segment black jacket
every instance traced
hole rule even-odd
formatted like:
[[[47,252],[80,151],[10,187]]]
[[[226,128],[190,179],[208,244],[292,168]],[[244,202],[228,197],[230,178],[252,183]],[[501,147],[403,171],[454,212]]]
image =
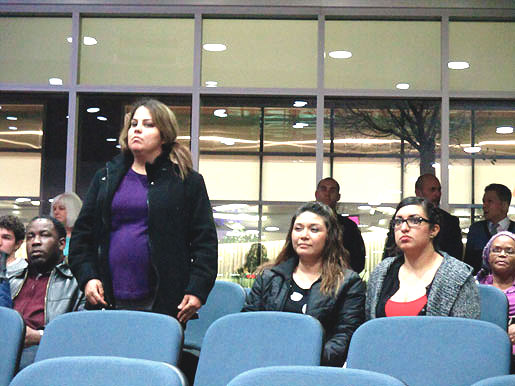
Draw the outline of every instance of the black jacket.
[[[350,266],[355,272],[359,273],[365,268],[365,258],[366,254],[365,245],[360,231],[355,222],[346,217],[341,215],[337,215],[337,218],[342,230],[344,247],[347,249],[350,255],[350,260],[349,262]]]
[[[148,184],[148,229],[151,260],[156,276],[156,287],[153,311],[174,316],[177,314],[177,308],[185,294],[196,295],[204,304],[214,283],[217,273],[217,236],[210,203],[202,176],[192,171],[184,181],[180,179],[177,165],[173,164],[166,155],[161,155],[151,164],[146,165]],[[106,301],[114,306],[114,299],[108,258],[111,228],[111,206],[113,197],[133,161],[132,157],[120,155],[97,172],[92,181],[72,233],[69,255],[69,264],[82,290],[90,279],[100,279],[103,283]]]
[[[314,317],[320,321],[325,330],[325,341],[322,360],[323,365],[340,367],[344,364],[347,354],[349,342],[354,331],[364,322],[365,286],[357,274],[349,269],[344,271],[345,278],[334,298],[320,293],[320,279],[312,285],[307,305],[306,314]],[[298,263],[297,258],[292,258],[267,270],[258,276],[246,301],[243,311],[282,311],[291,285],[293,272]]]

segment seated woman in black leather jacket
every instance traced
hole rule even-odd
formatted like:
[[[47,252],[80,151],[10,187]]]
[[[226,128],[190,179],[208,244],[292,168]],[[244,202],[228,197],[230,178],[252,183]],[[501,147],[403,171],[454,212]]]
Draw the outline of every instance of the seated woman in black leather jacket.
[[[243,311],[283,311],[307,314],[317,318],[325,329],[325,341],[323,352],[322,364],[328,366],[342,366],[345,361],[350,340],[353,333],[364,320],[365,286],[358,275],[347,267],[348,252],[344,248],[341,241],[341,231],[334,213],[327,205],[317,202],[311,202],[301,206],[293,216],[284,247],[274,262],[266,264],[259,269],[259,274],[245,303]]]

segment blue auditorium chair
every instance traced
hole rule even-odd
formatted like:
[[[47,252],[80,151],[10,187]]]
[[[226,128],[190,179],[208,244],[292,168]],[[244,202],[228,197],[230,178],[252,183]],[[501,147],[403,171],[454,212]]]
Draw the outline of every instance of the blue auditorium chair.
[[[4,307],[0,307],[0,386],[7,386],[17,370],[23,346],[25,334],[25,325],[23,320],[19,313],[12,309]]]
[[[322,386],[345,385],[374,386],[402,386],[406,384],[391,376],[370,371],[341,368],[316,366],[274,366],[259,368],[247,371],[235,377],[227,386],[290,386],[294,385],[299,386]]]
[[[33,363],[18,373],[11,382],[11,386],[66,386],[70,385],[77,386],[117,386],[121,385],[128,386],[187,386],[187,382],[183,374],[174,366],[160,362],[130,358],[95,356],[85,356],[81,357],[62,357],[44,360]]]
[[[507,375],[488,378],[482,380],[473,384],[473,385],[470,386],[515,386],[515,375],[511,374],[513,375]]]
[[[245,291],[239,284],[226,281],[216,281],[214,286],[209,295],[205,304],[200,309],[198,313],[199,318],[188,321],[184,337],[184,347],[191,349],[200,350],[205,333],[211,324],[216,320],[223,316],[234,313],[239,313],[243,307],[245,300]]]
[[[307,315],[284,312],[260,311],[227,315],[217,320],[210,326],[205,336],[200,355],[195,381],[195,386],[224,386],[237,375],[251,369],[260,367],[282,365],[320,365],[323,341],[323,328],[318,320]]]
[[[508,325],[508,307],[509,307],[507,298],[503,291],[491,285],[478,284],[480,300],[480,320],[491,322],[496,324],[503,329],[506,330]]]
[[[111,310],[109,311],[86,311],[67,313],[59,316],[47,325],[36,355],[35,361],[64,356],[112,356],[145,359],[164,362],[174,365],[178,364],[183,341],[183,332],[182,327],[176,319],[169,316],[150,312]]]
[[[370,320],[359,327],[354,333],[350,343],[347,364],[348,368],[368,370],[388,374],[412,386],[468,386],[482,379],[494,376],[509,374],[510,366],[511,344],[506,331],[492,323],[479,320],[449,317],[416,316],[414,317],[387,317]]]

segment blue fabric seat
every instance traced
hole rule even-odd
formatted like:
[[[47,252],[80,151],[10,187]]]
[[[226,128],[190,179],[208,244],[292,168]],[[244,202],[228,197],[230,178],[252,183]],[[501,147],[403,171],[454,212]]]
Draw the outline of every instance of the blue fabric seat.
[[[0,307],[0,386],[8,386],[17,369],[19,364],[21,352],[23,348],[25,333],[25,325],[22,318],[18,312],[10,308]]]
[[[515,386],[515,375],[506,375],[502,376],[499,376],[495,377],[487,378],[475,383],[470,386]]]
[[[499,289],[491,285],[478,284],[480,299],[480,320],[487,321],[496,324],[503,329],[507,330],[508,320],[508,312],[509,304],[506,295]]]
[[[199,318],[188,321],[184,338],[184,347],[197,350],[201,349],[203,339],[206,332],[210,325],[216,320],[223,316],[234,313],[240,312],[243,307],[245,300],[245,294],[244,290],[239,284],[225,281],[216,281],[214,286],[209,295],[205,304],[200,309],[198,313]]]
[[[247,371],[235,377],[227,386],[289,386],[293,385],[310,386],[356,385],[363,386],[402,386],[405,384],[391,376],[364,370],[316,366],[274,366],[259,368]]]
[[[506,331],[492,323],[479,320],[449,317],[416,316],[414,317],[389,317],[373,319],[365,323],[356,330],[351,340],[347,362],[347,368],[368,370],[388,374],[412,386],[451,386],[469,385],[482,379],[494,376],[510,374],[511,344]]]
[[[262,311],[227,315],[214,322],[208,329],[201,349],[198,367],[195,379],[195,386],[226,386],[229,381],[242,372],[259,367],[282,365],[320,365],[323,342],[323,328],[318,320],[307,315],[283,312]]]
[[[110,311],[88,311],[74,312],[61,315],[47,325],[36,355],[35,361],[64,356],[113,356],[144,359],[163,362],[173,365],[178,364],[183,341],[183,333],[182,326],[175,318],[165,315],[149,312],[112,310]]]
[[[18,373],[12,381],[11,386],[63,386],[67,385],[82,386],[117,386],[121,385],[128,386],[187,386],[187,382],[183,374],[175,367],[164,363],[140,359],[115,357],[85,356],[81,357],[62,357],[44,360],[30,365]]]

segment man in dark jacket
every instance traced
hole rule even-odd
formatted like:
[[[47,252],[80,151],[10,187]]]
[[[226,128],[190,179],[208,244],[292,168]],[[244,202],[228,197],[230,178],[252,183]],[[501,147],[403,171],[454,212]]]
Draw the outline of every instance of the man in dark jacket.
[[[26,326],[25,345],[20,364],[20,369],[33,362],[45,326],[56,317],[64,313],[79,310],[83,305],[84,301],[83,294],[79,291],[77,283],[70,270],[63,260],[63,253],[66,237],[66,230],[60,222],[50,217],[42,216],[33,219],[27,226],[26,239],[26,246],[28,259],[17,269],[9,272],[9,280],[13,302],[13,308],[19,312],[23,318]]]
[[[366,252],[364,242],[356,223],[348,218],[337,213],[336,209],[336,205],[340,197],[340,187],[337,181],[330,176],[319,181],[315,194],[316,200],[325,204],[332,208],[336,215],[342,229],[344,246],[348,251],[350,255],[350,268],[359,274],[364,269]]]

